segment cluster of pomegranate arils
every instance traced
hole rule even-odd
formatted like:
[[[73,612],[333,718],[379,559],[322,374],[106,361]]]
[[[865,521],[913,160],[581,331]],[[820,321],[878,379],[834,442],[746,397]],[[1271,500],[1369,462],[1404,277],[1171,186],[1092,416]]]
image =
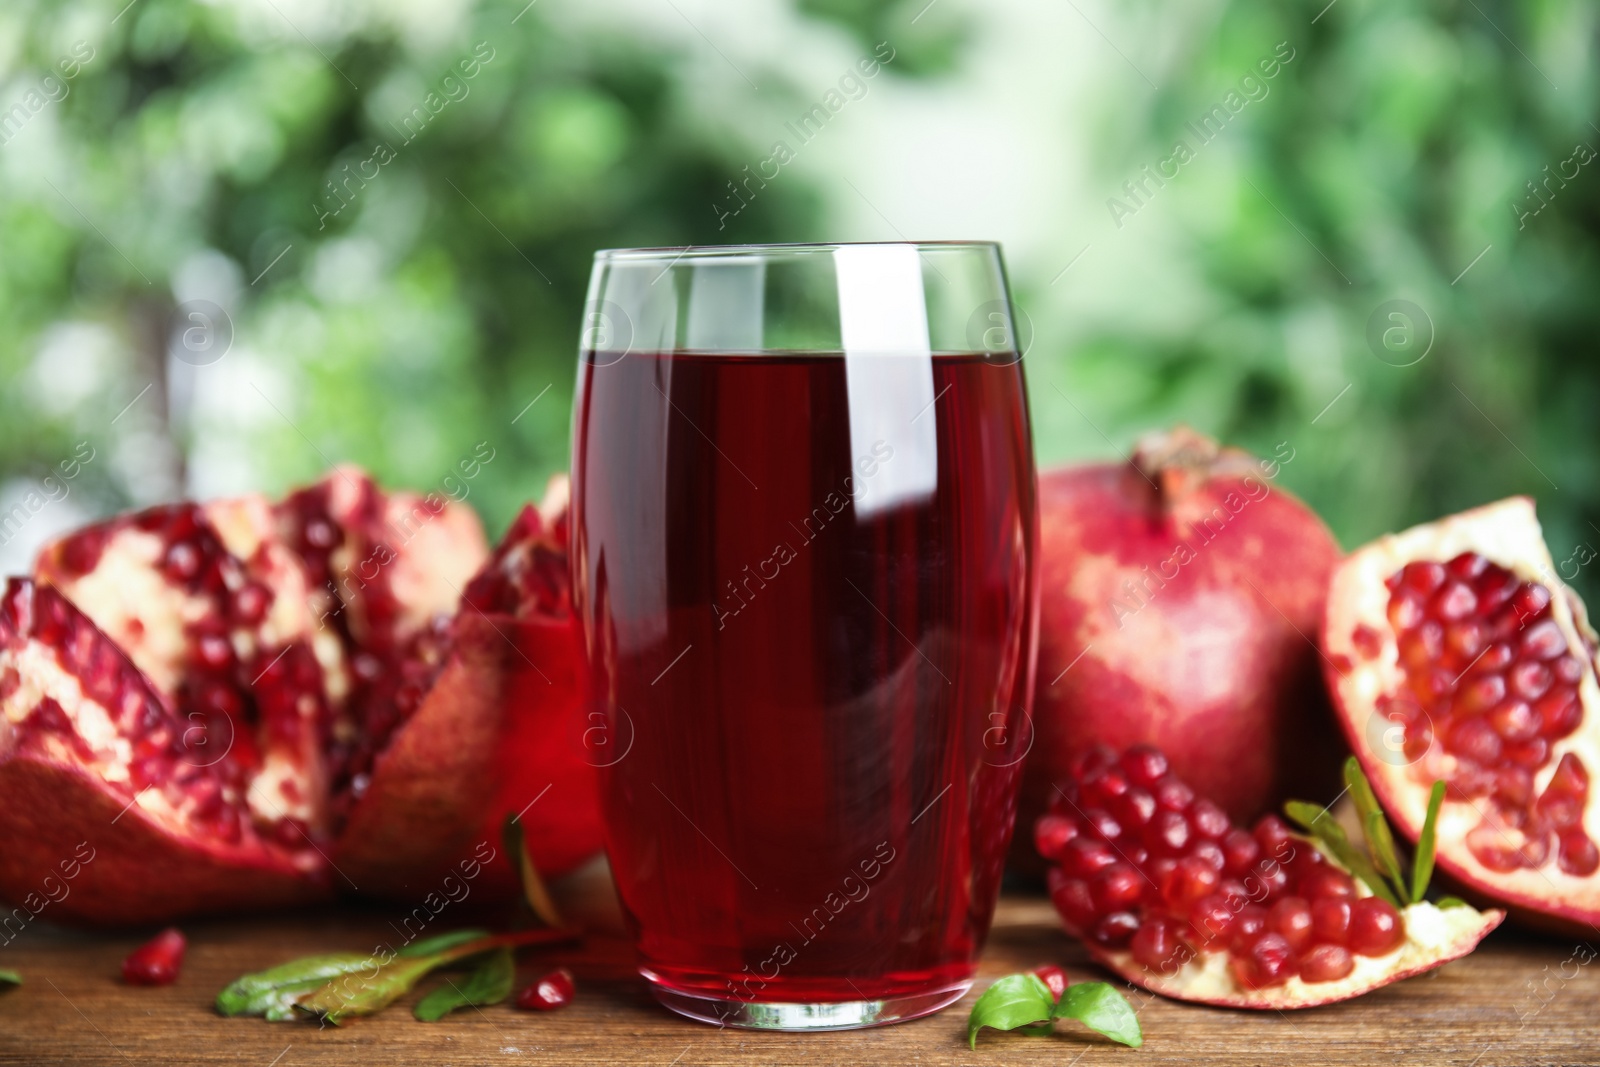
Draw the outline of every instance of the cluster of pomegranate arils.
[[[1262,817],[1250,831],[1232,826],[1224,811],[1171,774],[1162,752],[1137,745],[1119,756],[1103,746],[1083,754],[1053,808],[1035,826],[1036,847],[1053,864],[1048,881],[1051,897],[1069,932],[1107,950],[1127,950],[1147,971],[1170,976],[1199,953],[1226,952],[1232,977],[1244,989],[1277,986],[1296,976],[1309,983],[1337,981],[1353,973],[1356,956],[1385,956],[1405,942],[1404,919],[1395,907],[1377,896],[1361,896],[1355,880],[1273,814]]]
[[[1466,836],[1467,848],[1484,867],[1501,872],[1544,867],[1554,850],[1561,871],[1583,878],[1600,869],[1600,852],[1581,825],[1588,794],[1588,772],[1574,753],[1563,754],[1543,791],[1535,793],[1535,774],[1552,760],[1552,745],[1578,730],[1583,714],[1578,687],[1585,671],[1552,615],[1550,591],[1470,551],[1445,562],[1412,561],[1386,580],[1391,594],[1386,615],[1397,637],[1400,664],[1408,677],[1404,690],[1379,699],[1376,711],[1402,729],[1404,758],[1426,764],[1426,776],[1446,780],[1450,799],[1478,804],[1483,821]],[[1352,636],[1357,651],[1371,659],[1382,645],[1378,635],[1363,625]],[[1437,742],[1453,760],[1438,766],[1426,758]]]

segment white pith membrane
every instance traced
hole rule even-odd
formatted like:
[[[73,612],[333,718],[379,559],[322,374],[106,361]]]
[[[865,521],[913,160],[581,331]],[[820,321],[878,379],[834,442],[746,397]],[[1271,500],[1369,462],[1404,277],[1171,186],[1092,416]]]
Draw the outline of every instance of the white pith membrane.
[[[1415,761],[1384,740],[1391,725],[1378,709],[1379,699],[1402,690],[1409,675],[1401,668],[1398,638],[1388,616],[1391,593],[1386,581],[1409,563],[1426,560],[1445,563],[1464,552],[1475,552],[1521,579],[1544,586],[1551,593],[1550,616],[1584,669],[1576,687],[1584,717],[1574,733],[1550,742],[1548,760],[1534,773],[1533,796],[1542,796],[1564,755],[1573,753],[1592,779],[1580,825],[1591,840],[1600,841],[1600,817],[1594,802],[1600,765],[1600,696],[1593,655],[1596,639],[1577,596],[1560,581],[1530,500],[1519,496],[1381,538],[1351,554],[1334,574],[1322,644],[1329,664],[1327,673],[1350,742],[1388,815],[1404,835],[1415,842],[1425,818],[1429,785],[1456,765],[1436,735],[1429,750]],[[1446,799],[1439,817],[1437,864],[1446,873],[1502,903],[1585,924],[1600,921],[1600,873],[1577,877],[1561,869],[1554,847],[1542,865],[1501,872],[1485,866],[1466,844],[1467,835],[1485,821],[1486,801]],[[1354,636],[1361,625],[1380,640],[1374,655],[1358,647]],[[1519,830],[1498,826],[1509,848],[1519,847]]]
[[[1218,950],[1186,954],[1186,962],[1169,973],[1152,972],[1136,961],[1129,950],[1110,950],[1085,942],[1095,960],[1141,988],[1181,1001],[1248,1009],[1300,1009],[1345,1000],[1431,969],[1470,953],[1483,937],[1502,922],[1505,914],[1499,910],[1481,911],[1466,906],[1443,908],[1424,902],[1401,909],[1406,938],[1399,948],[1383,956],[1367,957],[1352,953],[1354,968],[1346,978],[1324,982],[1309,983],[1296,976],[1280,984],[1260,989],[1241,987],[1229,969],[1230,952]],[[1357,899],[1374,895],[1359,878],[1355,879]],[[1320,847],[1329,865],[1344,869]],[[1311,841],[1296,839],[1308,847],[1317,848]]]

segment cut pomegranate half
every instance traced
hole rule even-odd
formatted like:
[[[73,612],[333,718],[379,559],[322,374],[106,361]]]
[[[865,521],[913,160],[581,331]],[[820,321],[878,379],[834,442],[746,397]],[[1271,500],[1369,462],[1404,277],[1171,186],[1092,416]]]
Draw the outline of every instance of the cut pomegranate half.
[[[1504,918],[1503,912],[1417,903],[1398,908],[1354,876],[1310,839],[1294,833],[1276,816],[1263,816],[1251,831],[1232,826],[1222,809],[1171,774],[1162,753],[1140,745],[1120,755],[1101,747],[1080,756],[1054,807],[1035,824],[1036,847],[1054,866],[1047,875],[1051,896],[1068,932],[1083,939],[1094,959],[1134,984],[1175,999],[1237,1008],[1278,1009],[1310,1007],[1356,996],[1465,955]]]
[[[195,913],[243,910],[325,897],[334,888],[415,899],[460,862],[482,862],[479,825],[496,792],[505,658],[513,651],[506,628],[532,611],[519,598],[536,594],[516,583],[490,611],[456,609],[489,553],[472,511],[439,498],[381,491],[360,471],[341,469],[276,506],[258,495],[206,504],[177,504],[117,517],[67,536],[41,553],[36,583],[18,579],[7,592],[0,643],[0,840],[26,843],[0,852],[0,897],[19,904],[38,894],[37,880],[76,856],[71,894],[50,905],[52,917],[105,924],[161,921]],[[565,803],[583,819],[595,806],[591,793],[574,789]],[[547,674],[577,673],[572,662],[547,662]],[[535,761],[515,768],[528,780],[542,773]],[[532,853],[540,857],[540,836],[528,834]],[[578,729],[561,734],[575,752]]]
[[[1442,779],[1449,785],[1438,827],[1438,865],[1468,893],[1484,896],[1539,924],[1587,928],[1600,921],[1600,813],[1588,781],[1600,766],[1600,697],[1594,662],[1596,638],[1580,601],[1558,578],[1530,500],[1519,496],[1379,539],[1355,552],[1334,573],[1324,630],[1325,670],[1343,726],[1380,801],[1403,834],[1415,841],[1425,813],[1429,782]]]

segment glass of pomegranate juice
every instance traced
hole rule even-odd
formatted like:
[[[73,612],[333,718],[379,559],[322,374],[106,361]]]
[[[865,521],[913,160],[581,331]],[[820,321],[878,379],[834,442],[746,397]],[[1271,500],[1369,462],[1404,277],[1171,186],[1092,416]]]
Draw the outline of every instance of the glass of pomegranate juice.
[[[1036,484],[1023,372],[1000,251],[993,243],[939,242],[600,251],[591,277],[574,414],[572,567],[594,701],[586,744],[600,757],[608,856],[648,982],[668,1008],[712,1023],[781,1030],[841,1029],[907,1020],[948,1006],[967,990],[996,902],[1029,727],[1036,640]]]

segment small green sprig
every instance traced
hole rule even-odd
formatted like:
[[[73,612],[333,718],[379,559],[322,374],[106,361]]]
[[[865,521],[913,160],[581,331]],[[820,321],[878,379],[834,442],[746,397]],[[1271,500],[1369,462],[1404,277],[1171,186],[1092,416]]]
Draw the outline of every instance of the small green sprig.
[[[19,972],[12,970],[0,970],[0,991],[17,987],[21,985],[23,980]]]
[[[1068,986],[1058,1002],[1045,984],[1036,974],[1022,973],[1007,976],[995,981],[976,1002],[969,1017],[969,1046],[975,1048],[980,1029],[1015,1030],[1029,1036],[1043,1036],[1053,1032],[1053,1021],[1064,1018],[1074,1019],[1112,1040],[1131,1047],[1142,1045],[1142,1035],[1136,1015],[1125,997],[1107,982],[1087,982]]]
[[[1309,833],[1376,895],[1399,909],[1423,901],[1434,869],[1437,838],[1437,822],[1447,786],[1441,781],[1434,782],[1408,879],[1401,863],[1395,837],[1371,786],[1353,755],[1345,761],[1344,780],[1363,830],[1364,849],[1357,848],[1325,807],[1303,801],[1289,801],[1284,808],[1289,818]],[[1464,903],[1452,896],[1440,899],[1440,907],[1460,906]]]

